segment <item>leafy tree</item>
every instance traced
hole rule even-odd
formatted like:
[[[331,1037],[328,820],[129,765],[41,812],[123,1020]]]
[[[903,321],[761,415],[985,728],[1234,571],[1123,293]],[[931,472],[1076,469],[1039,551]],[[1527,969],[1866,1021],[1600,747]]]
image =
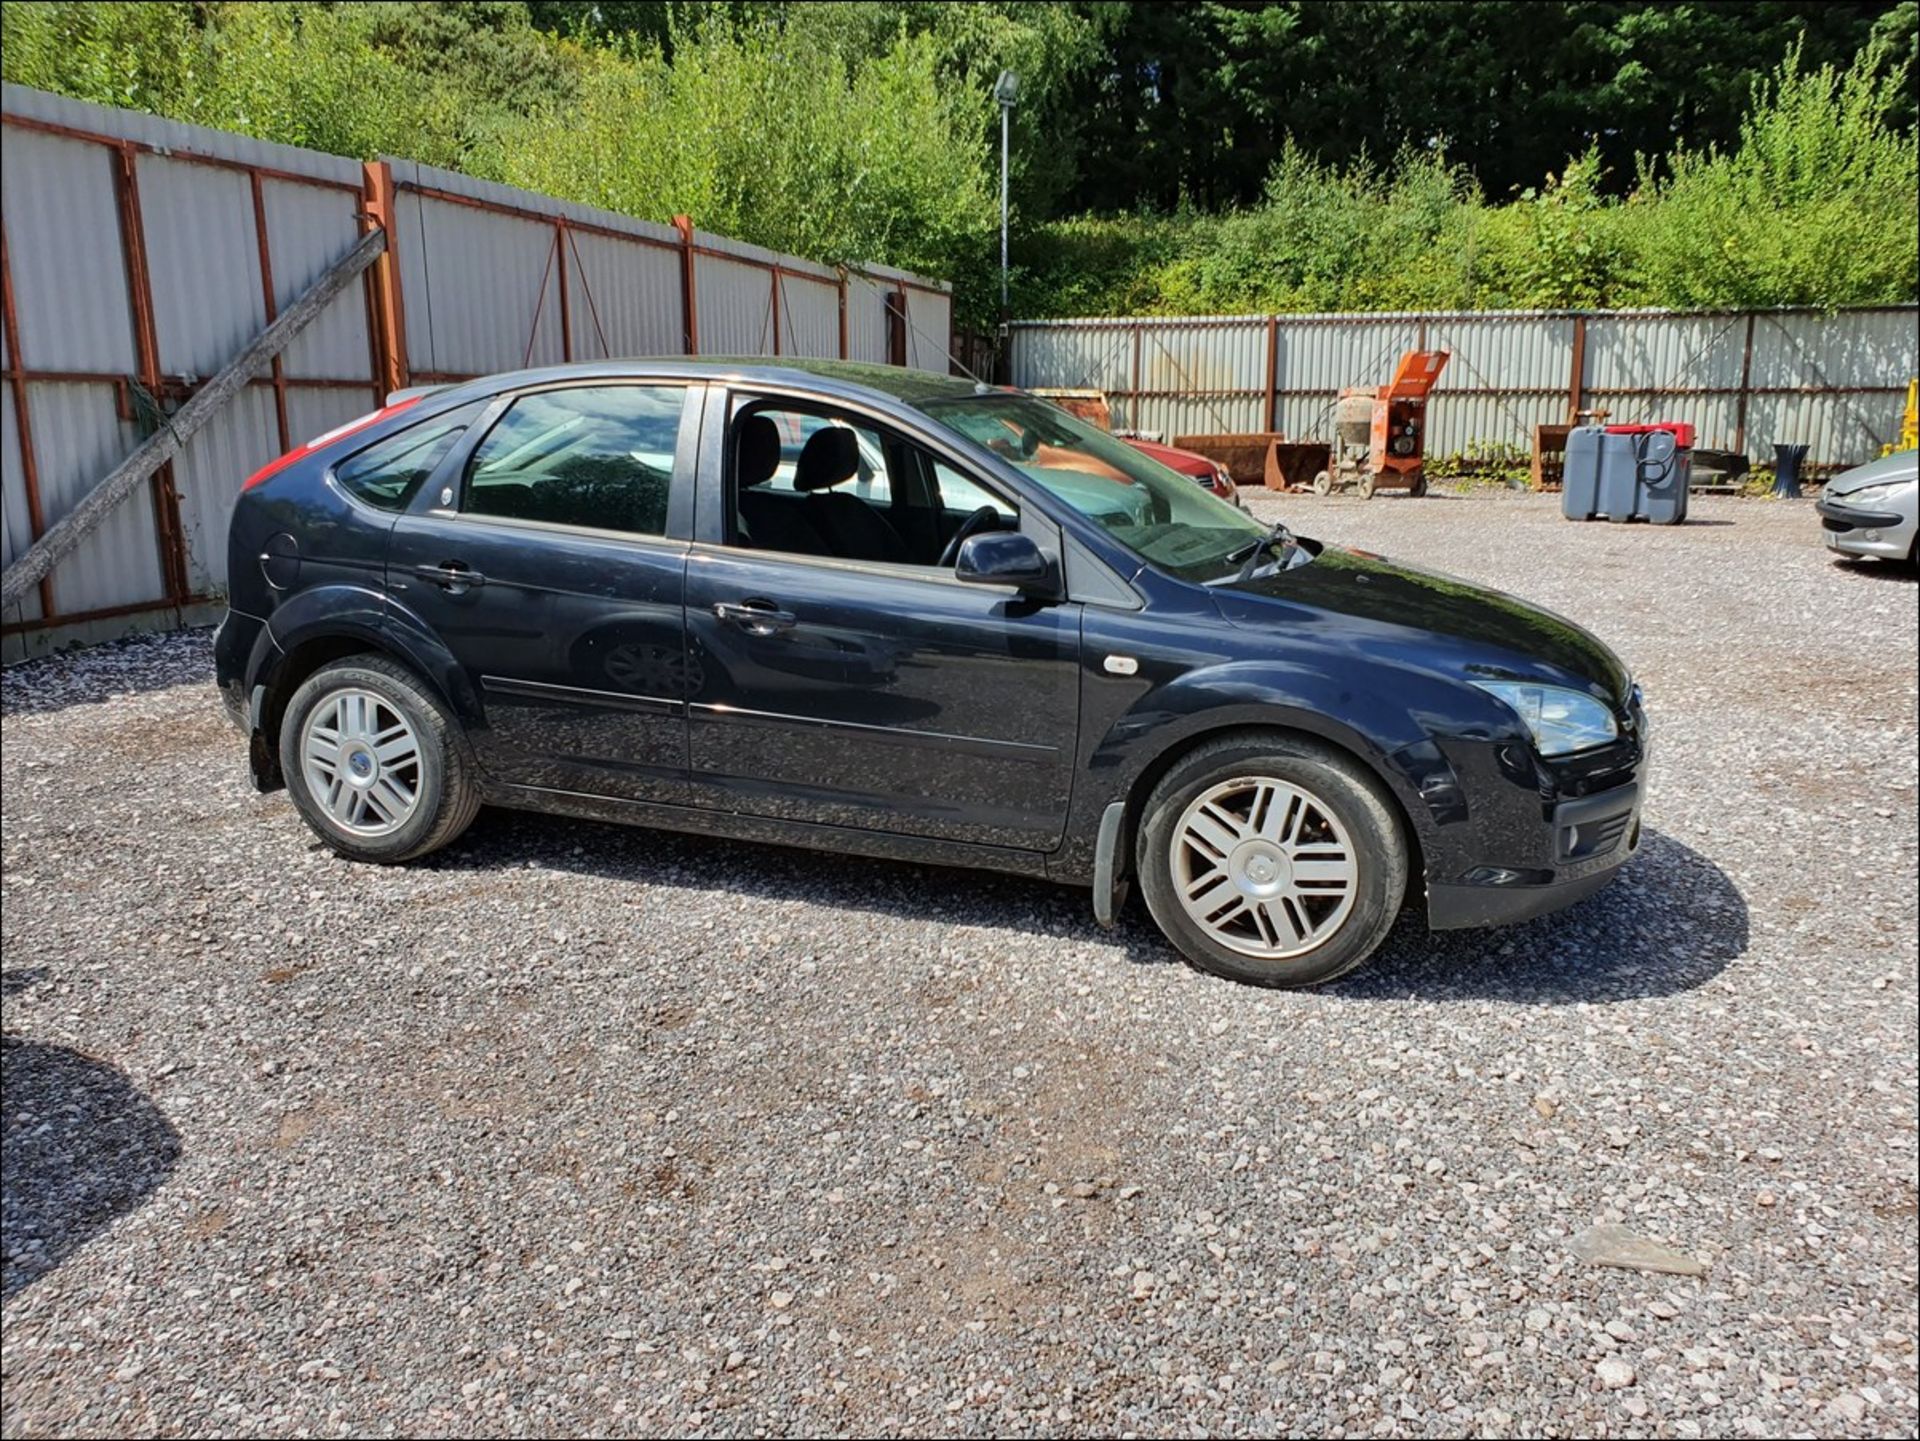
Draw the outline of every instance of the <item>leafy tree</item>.
[[[1885,72],[1876,46],[1844,73],[1829,65],[1808,71],[1796,46],[1773,79],[1757,84],[1735,150],[1677,148],[1662,166],[1642,160],[1642,206],[1629,207],[1644,285],[1668,304],[1706,306],[1857,305],[1913,296],[1920,285],[1920,231],[1916,231],[1916,195],[1920,195],[1920,162],[1912,135],[1891,130],[1886,117],[1911,96],[1905,69]]]
[[[1818,0],[1696,0],[1684,5],[1610,0],[1524,0],[1235,3],[1207,0],[1187,5],[1086,4],[1102,39],[1102,62],[1076,77],[1074,106],[1083,116],[1078,183],[1063,197],[1067,207],[1097,210],[1172,209],[1184,196],[1207,210],[1253,201],[1288,137],[1318,159],[1339,164],[1440,143],[1495,196],[1536,184],[1568,156],[1596,147],[1603,173],[1627,184],[1638,153],[1662,154],[1683,138],[1698,146],[1732,144],[1747,91],[1793,43],[1803,44],[1808,64],[1847,64],[1876,31],[1885,37],[1889,62],[1915,55],[1914,4],[1822,3]],[[1910,92],[1894,124],[1912,123]]]
[[[1916,295],[1914,73],[1920,2],[1807,4],[1804,0],[1523,0],[1128,4],[1105,0],[794,4],[763,0],[309,3],[10,1],[0,8],[7,80],[348,155],[400,154],[654,219],[685,210],[706,227],[827,261],[876,260],[951,276],[963,320],[985,325],[998,307],[993,76],[1010,67],[1023,81],[1012,134],[1017,309],[1025,313],[1891,302]]]

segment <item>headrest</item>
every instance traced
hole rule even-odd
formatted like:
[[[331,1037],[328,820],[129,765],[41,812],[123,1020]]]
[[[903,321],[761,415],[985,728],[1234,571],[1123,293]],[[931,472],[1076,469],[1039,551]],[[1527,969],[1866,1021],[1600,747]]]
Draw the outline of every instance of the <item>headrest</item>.
[[[762,484],[774,474],[780,459],[780,440],[777,426],[771,418],[763,414],[753,414],[740,424],[737,443],[737,476],[739,489],[745,489]]]
[[[845,427],[829,425],[815,432],[807,441],[796,464],[793,483],[796,491],[805,493],[827,489],[854,476],[859,466],[859,451],[855,432]]]

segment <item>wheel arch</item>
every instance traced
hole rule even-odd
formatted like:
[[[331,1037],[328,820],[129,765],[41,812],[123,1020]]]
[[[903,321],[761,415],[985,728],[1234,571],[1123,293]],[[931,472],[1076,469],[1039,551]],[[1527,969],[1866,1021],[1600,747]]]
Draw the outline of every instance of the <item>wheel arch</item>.
[[[470,683],[452,655],[416,621],[412,626],[391,624],[392,617],[346,607],[314,615],[306,624],[284,629],[272,622],[262,635],[268,652],[255,667],[251,690],[259,696],[253,722],[250,751],[256,787],[265,790],[284,784],[278,758],[279,733],[290,699],[304,682],[325,665],[357,655],[376,655],[405,666],[448,706],[464,726],[478,722],[479,708]]]
[[[1265,737],[1286,736],[1330,752],[1351,763],[1376,782],[1388,798],[1408,848],[1408,887],[1425,877],[1425,852],[1414,809],[1391,774],[1357,745],[1326,730],[1277,720],[1229,720],[1184,734],[1157,751],[1137,773],[1124,794],[1125,810],[1116,849],[1124,869],[1120,874],[1128,877],[1134,872],[1140,829],[1148,801],[1159,784],[1180,762],[1204,745],[1239,737],[1255,742]]]

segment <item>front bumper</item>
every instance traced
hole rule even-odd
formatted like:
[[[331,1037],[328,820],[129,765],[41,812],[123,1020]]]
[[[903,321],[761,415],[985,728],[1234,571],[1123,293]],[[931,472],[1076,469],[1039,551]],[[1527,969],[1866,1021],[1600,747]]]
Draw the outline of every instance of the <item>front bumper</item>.
[[[1428,918],[1430,929],[1453,929],[1507,924],[1533,918],[1568,906],[1602,889],[1637,851],[1641,840],[1642,787],[1638,781],[1557,804],[1549,817],[1551,867],[1476,866],[1456,880],[1428,884]]]
[[[1498,886],[1471,884],[1433,884],[1428,888],[1428,923],[1431,930],[1503,926],[1529,920],[1570,906],[1604,888],[1612,880],[1625,859],[1581,878],[1533,885]]]
[[[1916,530],[1916,520],[1888,511],[1857,509],[1846,504],[1843,497],[1832,499],[1823,496],[1814,507],[1822,520],[1824,542],[1829,549],[1843,554],[1902,560],[1913,552]]]

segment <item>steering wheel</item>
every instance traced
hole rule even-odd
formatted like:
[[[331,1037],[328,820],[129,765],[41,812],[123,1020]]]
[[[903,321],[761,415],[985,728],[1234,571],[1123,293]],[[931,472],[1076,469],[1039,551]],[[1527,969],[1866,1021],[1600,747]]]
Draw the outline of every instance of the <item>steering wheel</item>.
[[[992,506],[982,506],[973,512],[964,520],[944,547],[937,564],[941,568],[952,567],[956,562],[960,548],[969,537],[990,529],[997,529],[1000,518],[998,511]]]

